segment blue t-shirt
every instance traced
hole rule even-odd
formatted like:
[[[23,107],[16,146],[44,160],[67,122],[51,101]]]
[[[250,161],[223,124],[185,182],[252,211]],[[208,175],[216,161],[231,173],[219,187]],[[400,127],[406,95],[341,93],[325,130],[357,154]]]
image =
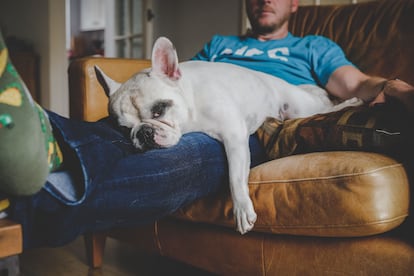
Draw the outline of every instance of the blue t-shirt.
[[[254,70],[261,71],[276,76],[296,85],[303,84],[313,84],[325,86],[331,74],[338,68],[345,65],[352,65],[350,61],[346,58],[341,48],[334,42],[327,38],[320,36],[311,35],[303,37],[297,37],[289,33],[287,37],[279,40],[260,41],[252,37],[225,36],[215,35],[193,59],[216,62],[227,62],[246,67]]]

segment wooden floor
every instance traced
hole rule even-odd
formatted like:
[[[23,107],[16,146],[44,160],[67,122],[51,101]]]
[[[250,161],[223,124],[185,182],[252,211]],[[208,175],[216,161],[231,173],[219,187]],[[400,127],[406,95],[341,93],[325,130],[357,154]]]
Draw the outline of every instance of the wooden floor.
[[[131,246],[120,243],[112,239],[108,239],[105,250],[104,265],[101,269],[90,270],[86,263],[86,258],[84,250],[83,238],[80,238],[66,246],[58,248],[47,248],[27,250],[20,257],[20,268],[21,276],[102,276],[146,276],[177,275],[184,276],[188,275],[195,276],[211,276],[214,275],[165,258],[150,256],[146,256],[136,250]]]

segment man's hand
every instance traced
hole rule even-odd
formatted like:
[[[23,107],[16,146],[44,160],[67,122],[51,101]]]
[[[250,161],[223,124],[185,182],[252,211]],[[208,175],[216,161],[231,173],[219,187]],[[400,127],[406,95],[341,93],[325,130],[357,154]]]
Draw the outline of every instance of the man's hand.
[[[363,100],[371,106],[382,103],[389,102],[395,100],[399,102],[406,108],[408,112],[414,114],[414,86],[411,85],[399,79],[387,80],[385,78],[369,76],[363,73],[355,67],[351,66],[342,66],[333,72],[325,88],[332,95],[344,100],[354,97],[357,97]]]
[[[414,87],[407,83],[398,79],[390,80],[386,81],[382,90],[378,96],[370,103],[370,107],[376,104],[384,103],[393,99],[397,100],[405,106],[410,113],[414,113]]]

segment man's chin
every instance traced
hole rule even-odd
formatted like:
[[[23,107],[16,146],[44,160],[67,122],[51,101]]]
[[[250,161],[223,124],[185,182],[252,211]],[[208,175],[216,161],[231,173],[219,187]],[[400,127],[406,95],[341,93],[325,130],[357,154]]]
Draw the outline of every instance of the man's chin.
[[[276,24],[272,24],[268,23],[268,24],[263,23],[259,23],[252,26],[255,34],[268,34],[274,32],[277,28],[278,27],[274,25]]]

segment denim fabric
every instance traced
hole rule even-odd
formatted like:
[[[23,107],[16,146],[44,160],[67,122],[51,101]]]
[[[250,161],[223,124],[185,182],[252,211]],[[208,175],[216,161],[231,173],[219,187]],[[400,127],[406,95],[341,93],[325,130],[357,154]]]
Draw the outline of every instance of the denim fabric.
[[[50,120],[56,132],[55,134],[64,153],[65,172],[51,176],[41,191],[33,196],[14,199],[10,210],[10,216],[23,225],[24,247],[59,246],[68,243],[85,232],[106,230],[113,227],[142,225],[151,222],[169,214],[199,198],[228,188],[227,160],[221,143],[202,133],[185,134],[176,146],[166,149],[151,150],[144,153],[137,152],[126,137],[105,120],[100,122],[90,123],[67,119],[49,111]],[[266,160],[265,153],[256,136],[252,135],[250,141],[252,167]]]

